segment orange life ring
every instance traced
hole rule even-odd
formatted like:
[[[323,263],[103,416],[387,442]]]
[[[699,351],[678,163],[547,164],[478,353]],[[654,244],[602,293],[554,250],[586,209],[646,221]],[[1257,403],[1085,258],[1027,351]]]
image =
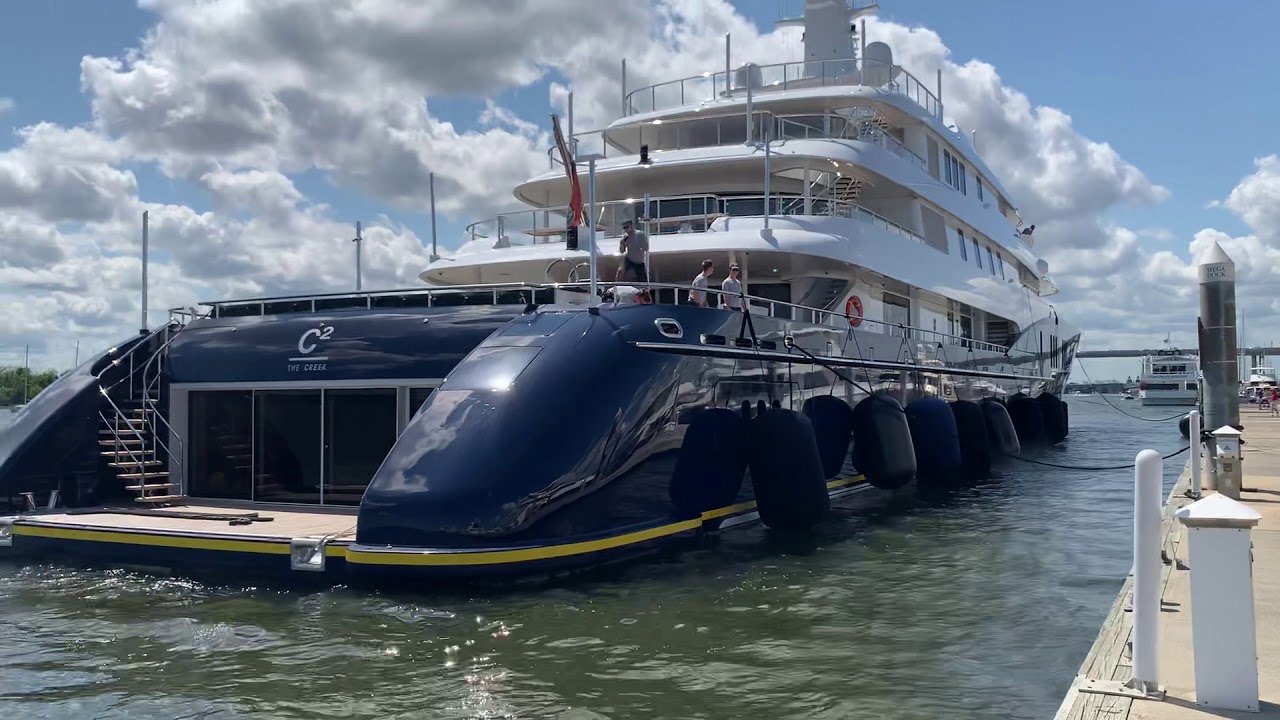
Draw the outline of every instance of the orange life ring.
[[[853,295],[846,301],[845,314],[849,317],[849,321],[852,326],[856,327],[860,325],[863,317],[863,307],[860,299],[857,295]]]

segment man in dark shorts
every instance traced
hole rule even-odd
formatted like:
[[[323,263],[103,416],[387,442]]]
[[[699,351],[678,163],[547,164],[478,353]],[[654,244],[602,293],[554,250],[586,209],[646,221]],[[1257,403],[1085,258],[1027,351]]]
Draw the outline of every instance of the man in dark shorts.
[[[620,252],[624,255],[619,279],[623,281],[640,282],[648,282],[648,276],[645,262],[649,247],[649,239],[645,233],[635,231],[632,220],[626,220],[622,226],[624,233],[620,241]]]

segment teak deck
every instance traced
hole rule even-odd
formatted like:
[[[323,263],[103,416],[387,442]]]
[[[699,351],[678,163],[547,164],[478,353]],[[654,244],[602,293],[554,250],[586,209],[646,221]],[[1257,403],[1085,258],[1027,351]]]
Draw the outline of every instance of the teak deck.
[[[152,510],[144,508],[124,508],[119,513],[99,509],[43,514],[26,517],[40,525],[95,530],[154,532],[224,537],[228,539],[270,539],[286,541],[296,537],[330,537],[336,541],[354,538],[356,523],[356,509],[344,512],[318,512],[301,509],[251,508],[210,503],[201,503],[165,507]],[[248,518],[251,522],[245,525],[233,524],[229,517]],[[207,517],[175,517],[179,514]]]

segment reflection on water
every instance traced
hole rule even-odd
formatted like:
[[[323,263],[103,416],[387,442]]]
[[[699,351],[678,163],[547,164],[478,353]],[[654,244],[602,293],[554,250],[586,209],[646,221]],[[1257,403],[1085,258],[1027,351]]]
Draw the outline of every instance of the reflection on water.
[[[121,573],[0,565],[0,700],[14,717],[83,718],[476,718],[503,717],[631,718],[1044,718],[1052,715],[1129,568],[1132,471],[1085,473],[1008,466],[1003,477],[941,500],[843,514],[807,541],[781,541],[761,529],[745,530],[683,555],[554,586],[471,597],[450,592],[368,593],[341,588],[309,593],[207,585]],[[1168,454],[1181,443],[1175,423],[1139,423],[1085,398],[1072,398],[1072,438],[1042,457],[1059,463],[1114,464],[1128,461],[1144,445]],[[1183,466],[1181,457],[1166,464],[1166,490]]]

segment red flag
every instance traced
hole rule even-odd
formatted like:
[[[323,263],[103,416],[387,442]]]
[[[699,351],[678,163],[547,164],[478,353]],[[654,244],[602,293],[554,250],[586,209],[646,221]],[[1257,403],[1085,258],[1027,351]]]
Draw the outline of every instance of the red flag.
[[[576,167],[562,133],[557,115],[551,115],[556,144],[570,184],[570,194],[568,220],[568,227],[575,227],[584,223],[581,190]]]

